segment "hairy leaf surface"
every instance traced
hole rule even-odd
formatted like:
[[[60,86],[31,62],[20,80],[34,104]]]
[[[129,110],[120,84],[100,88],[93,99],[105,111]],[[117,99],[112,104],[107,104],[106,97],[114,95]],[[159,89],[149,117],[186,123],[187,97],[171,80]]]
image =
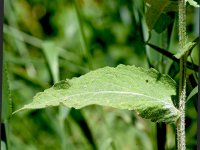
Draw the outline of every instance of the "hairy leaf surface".
[[[116,108],[121,109],[135,110],[141,117],[149,119],[156,122],[166,122],[171,123],[176,121],[179,116],[179,111],[175,107],[172,101],[176,94],[176,83],[167,75],[163,75],[158,72],[154,69],[147,70],[133,66],[120,65],[115,68],[111,67],[107,67],[95,70],[88,73],[78,78],[73,78],[69,80],[68,79],[57,83],[52,87],[48,89],[43,92],[39,93],[34,97],[33,102],[25,106],[18,111],[26,109],[33,109],[44,108],[50,106],[54,106],[63,105],[69,107],[73,107],[79,109],[89,105],[98,104],[96,105],[108,106]]]

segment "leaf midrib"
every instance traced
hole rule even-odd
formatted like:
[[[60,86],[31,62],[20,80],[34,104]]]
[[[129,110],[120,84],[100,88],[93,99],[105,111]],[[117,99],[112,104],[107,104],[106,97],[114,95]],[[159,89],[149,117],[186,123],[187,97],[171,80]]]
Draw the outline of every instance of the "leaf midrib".
[[[138,96],[142,96],[156,100],[161,100],[147,95],[133,92],[128,91],[124,92],[126,91],[96,91],[94,92],[88,92],[80,93],[72,95],[70,95],[64,98],[72,98],[73,97],[85,95],[92,94],[98,95],[99,94],[118,94],[127,95]]]
[[[164,99],[159,99],[143,94],[141,94],[133,92],[125,91],[127,92],[119,91],[97,91],[93,92],[86,92],[77,94],[71,95],[64,97],[60,98],[58,106],[60,103],[63,103],[62,100],[64,101],[73,97],[86,95],[91,94],[97,94],[95,95],[102,94],[124,94],[134,96],[142,96],[153,99],[158,101],[163,100],[163,103],[162,101],[163,105],[165,102],[165,105],[167,105],[170,103],[166,101],[164,101]],[[55,101],[55,99],[47,101],[50,103],[53,101]],[[36,105],[39,106],[43,107],[43,105]],[[48,103],[44,104],[47,105],[48,105]]]

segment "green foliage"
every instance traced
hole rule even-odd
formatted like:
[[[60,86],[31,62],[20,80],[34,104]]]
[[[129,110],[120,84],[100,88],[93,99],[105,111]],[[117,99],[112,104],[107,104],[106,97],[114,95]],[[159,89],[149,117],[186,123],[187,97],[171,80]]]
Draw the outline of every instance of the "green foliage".
[[[179,60],[173,56],[179,48],[177,44],[178,43],[177,18],[177,1],[171,1],[162,12],[160,16],[154,19],[155,16],[148,18],[151,24],[150,18],[156,23],[151,31],[151,38],[148,44],[154,45],[153,49],[148,47],[145,42],[149,33],[144,20],[148,16],[149,8],[145,5],[144,1],[138,0],[130,0],[126,1],[114,0],[76,0],[79,12],[81,17],[77,17],[76,9],[74,5],[74,1],[56,0],[49,2],[49,0],[23,0],[17,1],[5,0],[5,6],[4,29],[3,34],[4,60],[8,69],[9,83],[12,100],[13,110],[17,110],[26,104],[31,103],[35,94],[52,86],[51,90],[58,92],[68,90],[73,77],[81,77],[89,72],[91,68],[95,70],[107,66],[113,67],[119,64],[139,66],[145,68],[152,67],[162,73],[170,75],[173,79],[177,81],[179,77]],[[77,110],[62,106],[36,110],[23,111],[12,116],[7,122],[7,126],[6,130],[7,140],[5,143],[8,148],[17,150],[26,149],[37,149],[41,150],[52,149],[57,150],[66,149],[75,150],[79,149],[83,150],[102,149],[117,149],[152,150],[157,149],[156,134],[156,124],[147,119],[142,118],[133,111],[117,109],[110,107],[101,107],[94,105]],[[196,149],[196,135],[197,131],[196,127],[197,117],[193,103],[187,103],[186,122],[187,145],[189,149]],[[197,22],[194,22],[199,13],[190,5],[187,9],[187,24],[188,42],[199,36],[195,33],[198,28]],[[176,133],[174,124],[166,124],[167,136],[165,148],[169,150],[175,149],[175,135]],[[188,59],[188,64],[187,72],[198,71],[198,51],[196,46],[191,52],[192,62]],[[169,100],[173,107],[175,107],[171,101],[177,99],[172,96]],[[167,18],[171,18],[169,22],[162,18],[163,14]],[[193,86],[188,92],[197,85],[191,80]],[[156,5],[157,1],[151,1],[152,5]],[[56,82],[62,80],[61,84],[53,84]],[[83,38],[85,38],[86,43],[84,48],[84,43]],[[166,136],[162,133],[162,137]],[[67,78],[71,80],[64,80]]]
[[[49,65],[50,71],[52,75],[54,82],[57,82],[59,79],[59,67],[58,62],[59,50],[56,46],[54,42],[46,41],[48,42],[44,42],[42,45],[42,48],[44,52],[46,58]]]
[[[1,150],[7,150],[5,142],[1,141]]]
[[[197,94],[198,94],[198,86],[196,86],[191,92],[187,98],[186,103],[189,101],[190,101],[191,98]]]
[[[154,28],[157,33],[161,33],[162,32],[166,29],[167,29],[168,26],[173,22],[173,18],[169,15],[162,13],[157,21],[157,22],[154,27]]]
[[[163,30],[167,28],[166,27],[171,23],[171,18],[165,14],[165,13],[173,11],[177,11],[178,6],[178,2],[167,0],[145,0],[146,4],[148,8],[146,14],[146,22],[148,27],[150,31],[155,28],[156,31],[160,33],[160,32],[165,31]],[[161,22],[165,22],[164,24]]]
[[[196,1],[192,0],[186,0],[186,2],[187,2],[191,5],[195,7],[200,7]]]
[[[2,118],[1,116],[2,122],[6,122],[4,121],[8,120],[12,113],[12,106],[11,95],[9,86],[8,75],[6,63],[5,61],[3,64],[3,79],[2,90],[3,88],[2,93]]]
[[[196,44],[195,42],[188,42],[184,47],[183,49],[182,49],[176,54],[174,56],[179,59],[185,55],[186,53],[186,55],[189,54]]]
[[[133,66],[128,66],[120,65],[115,68],[107,67],[90,72],[89,73],[78,78],[73,78],[70,80],[62,81],[56,84],[51,88],[46,90],[42,93],[38,93],[34,98],[32,103],[26,105],[20,110],[27,109],[31,109],[44,108],[49,106],[53,106],[64,105],[69,107],[73,107],[79,109],[86,106],[90,105],[95,104],[106,106],[110,106],[115,108],[132,110],[136,110],[138,114],[145,118],[150,119],[157,122],[175,122],[179,115],[178,111],[173,104],[172,100],[176,95],[176,84],[170,77],[166,75],[162,75],[153,69],[147,70]],[[159,89],[159,93],[157,92]]]

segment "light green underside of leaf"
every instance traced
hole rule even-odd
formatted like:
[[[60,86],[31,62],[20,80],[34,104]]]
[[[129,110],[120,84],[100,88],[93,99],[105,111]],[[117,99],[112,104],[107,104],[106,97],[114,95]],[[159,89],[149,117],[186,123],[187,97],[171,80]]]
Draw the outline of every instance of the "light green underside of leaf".
[[[178,53],[174,55],[177,59],[179,59],[185,55],[187,52],[188,54],[190,50],[191,51],[194,47],[196,44],[195,42],[188,42],[184,47],[183,49],[178,52]]]
[[[172,101],[172,97],[176,96],[176,84],[169,76],[158,73],[155,69],[151,69],[147,70],[133,66],[120,65],[115,68],[109,67],[102,68],[88,73],[78,78],[73,78],[70,80],[61,81],[43,92],[37,94],[34,98],[32,103],[25,105],[22,109],[18,110],[44,108],[50,106],[54,106],[63,105],[69,107],[73,107],[79,109],[89,105],[98,104],[96,105],[108,106],[116,108],[121,109],[135,110],[139,115],[145,118],[150,119],[157,122],[175,122],[179,116],[179,111],[175,107]]]
[[[188,2],[191,6],[197,7],[200,7],[196,1],[192,0],[187,0],[184,2]]]

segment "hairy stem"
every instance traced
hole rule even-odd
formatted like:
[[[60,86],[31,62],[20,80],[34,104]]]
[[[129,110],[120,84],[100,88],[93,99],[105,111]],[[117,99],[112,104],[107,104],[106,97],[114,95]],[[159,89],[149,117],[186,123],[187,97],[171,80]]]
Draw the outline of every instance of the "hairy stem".
[[[179,105],[180,117],[177,122],[177,142],[178,150],[184,150],[186,149],[185,140],[185,107],[186,89],[186,68],[187,54],[186,54],[181,58],[180,59],[180,71],[179,88]],[[179,45],[181,51],[186,43],[186,13],[185,0],[179,0]]]

